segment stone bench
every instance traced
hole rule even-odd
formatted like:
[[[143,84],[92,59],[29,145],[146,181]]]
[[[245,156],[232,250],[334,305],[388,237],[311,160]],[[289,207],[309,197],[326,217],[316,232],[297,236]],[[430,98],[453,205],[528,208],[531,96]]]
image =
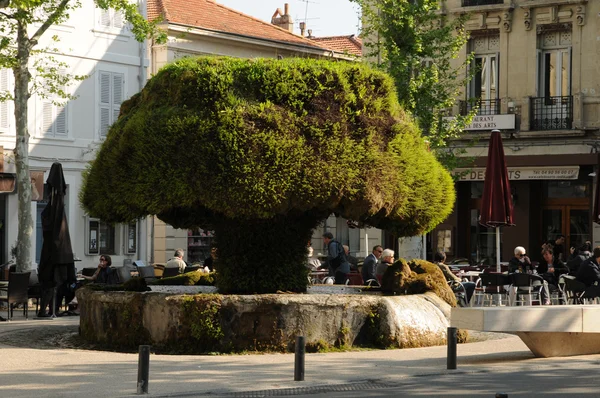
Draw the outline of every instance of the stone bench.
[[[537,357],[546,357],[596,354],[600,353],[600,305],[563,305],[557,306],[490,307],[451,308],[451,326],[462,329],[508,333],[517,334]]]

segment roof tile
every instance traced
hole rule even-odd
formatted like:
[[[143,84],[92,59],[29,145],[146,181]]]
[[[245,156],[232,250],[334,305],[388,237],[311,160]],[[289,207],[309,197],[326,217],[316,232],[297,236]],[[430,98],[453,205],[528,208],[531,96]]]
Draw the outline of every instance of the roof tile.
[[[319,48],[323,48],[321,45],[272,24],[247,15],[219,4],[212,0],[148,0],[148,18],[152,20],[160,16],[167,22],[186,25],[215,31],[289,43]]]

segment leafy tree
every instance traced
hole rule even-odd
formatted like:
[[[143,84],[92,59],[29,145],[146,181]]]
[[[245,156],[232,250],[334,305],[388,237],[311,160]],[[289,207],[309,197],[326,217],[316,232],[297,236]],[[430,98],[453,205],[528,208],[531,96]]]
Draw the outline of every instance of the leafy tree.
[[[122,105],[120,117],[112,127],[95,160],[85,174],[79,200],[91,215],[110,222],[123,222],[152,214],[177,228],[201,227],[215,230],[218,240],[217,283],[221,292],[264,293],[280,291],[305,291],[307,284],[306,245],[315,227],[332,213],[405,236],[412,236],[432,229],[453,210],[454,189],[451,177],[428,150],[418,130],[398,105],[392,79],[361,64],[299,59],[271,60],[249,60],[201,57],[183,59],[168,65],[149,81],[144,89]]]
[[[33,222],[31,212],[31,183],[29,175],[29,160],[28,101],[35,92],[43,98],[53,97],[70,98],[63,88],[71,82],[85,77],[60,74],[60,69],[67,66],[48,53],[56,52],[56,48],[43,48],[38,45],[51,26],[67,21],[71,12],[82,6],[81,0],[1,0],[0,5],[0,68],[10,68],[14,75],[14,91],[1,93],[0,101],[14,101],[14,109],[16,132],[16,140],[14,154],[17,177],[18,205],[18,233],[16,249],[16,266],[18,271],[29,269],[31,264],[31,237],[33,230]],[[86,2],[93,1],[99,8],[120,10],[131,25],[131,31],[140,42],[150,35],[157,33],[155,23],[150,23],[138,12],[137,5],[131,3],[127,0],[82,0]],[[157,39],[164,41],[166,35],[162,33],[157,35]],[[49,40],[54,43],[58,42],[58,37],[54,36]]]
[[[441,118],[447,109],[453,106],[457,97],[469,78],[466,73],[466,66],[472,61],[469,56],[463,64],[457,64],[455,60],[468,40],[468,35],[463,26],[468,15],[449,18],[440,10],[445,0],[352,0],[361,5],[363,16],[363,33],[368,59],[387,72],[394,78],[400,104],[406,111],[412,113],[426,133],[432,149],[441,150],[439,158],[449,166],[456,162],[454,152],[445,150],[449,139],[458,137],[473,116],[457,117],[452,123],[442,122]]]

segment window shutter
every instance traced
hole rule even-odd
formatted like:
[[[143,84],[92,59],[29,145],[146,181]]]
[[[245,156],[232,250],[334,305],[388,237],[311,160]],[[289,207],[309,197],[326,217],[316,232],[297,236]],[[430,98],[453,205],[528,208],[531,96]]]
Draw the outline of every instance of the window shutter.
[[[9,125],[9,100],[0,102],[0,129],[8,129]],[[5,92],[9,90],[9,79],[10,69],[6,68],[0,70],[0,91]]]
[[[57,136],[67,136],[67,110],[66,105],[58,106],[54,105],[54,109],[56,113],[55,117],[54,130],[54,134]]]
[[[100,25],[104,27],[110,28],[111,25],[110,10],[106,10],[100,9]]]
[[[113,99],[112,103],[113,107],[113,116],[112,123],[115,123],[117,121],[120,111],[120,107],[123,100],[123,74],[116,73],[112,75],[113,87]]]
[[[42,129],[44,134],[53,134],[53,108],[54,106],[51,101],[47,100],[43,100],[42,107]]]
[[[116,28],[120,29],[123,28],[123,15],[122,11],[118,10],[116,10],[114,11],[113,22],[113,27]]]
[[[100,94],[99,108],[100,114],[100,136],[105,138],[108,131],[108,128],[111,122],[110,118],[111,102],[110,88],[111,78],[110,73],[106,72],[100,72],[99,76]]]

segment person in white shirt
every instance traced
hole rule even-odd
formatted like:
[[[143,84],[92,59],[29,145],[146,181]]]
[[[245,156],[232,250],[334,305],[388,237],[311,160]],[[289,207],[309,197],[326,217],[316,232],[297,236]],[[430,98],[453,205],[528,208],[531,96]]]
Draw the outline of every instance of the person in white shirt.
[[[184,253],[183,249],[179,249],[181,248],[175,250],[174,257],[166,263],[166,268],[177,268],[179,269],[179,273],[184,273],[186,267],[186,263],[183,260]]]

